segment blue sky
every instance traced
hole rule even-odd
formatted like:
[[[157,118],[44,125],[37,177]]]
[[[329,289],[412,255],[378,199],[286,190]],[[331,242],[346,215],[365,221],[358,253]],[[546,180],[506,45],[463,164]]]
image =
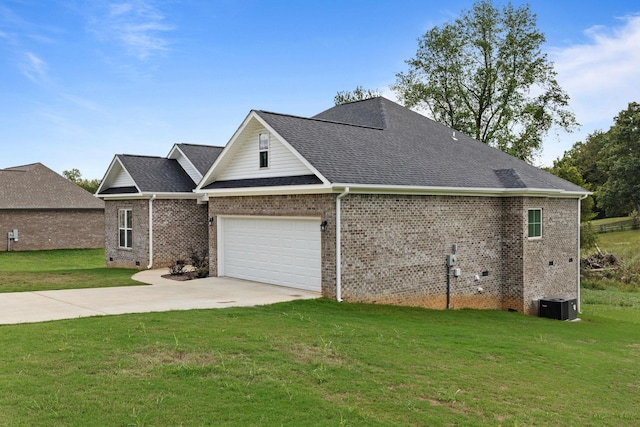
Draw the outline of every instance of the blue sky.
[[[335,93],[361,86],[379,90],[390,99],[396,99],[388,87],[395,82],[395,73],[406,70],[404,61],[415,55],[418,38],[432,27],[456,18],[462,9],[469,9],[474,1],[342,1],[122,0],[0,0],[0,169],[39,161],[57,172],[78,167],[84,178],[102,178],[115,153],[166,156],[175,142],[224,145],[252,108],[310,117],[332,106]],[[550,133],[536,165],[549,165],[575,142],[595,131],[609,129],[615,115],[633,101],[640,101],[640,3],[630,0],[533,1],[529,2],[547,39],[544,49],[555,64],[559,82],[571,97],[571,107],[582,126],[575,134]]]

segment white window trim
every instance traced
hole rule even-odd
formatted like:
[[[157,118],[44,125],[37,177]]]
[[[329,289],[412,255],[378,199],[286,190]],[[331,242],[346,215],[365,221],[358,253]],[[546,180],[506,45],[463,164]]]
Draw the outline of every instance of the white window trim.
[[[127,231],[131,230],[131,235],[133,235],[133,226],[127,228],[127,216],[129,217],[132,223],[132,208],[122,208],[118,210],[118,233],[117,237],[118,241],[118,248],[123,249],[133,249],[132,241],[129,241],[127,237],[128,235]],[[126,231],[125,232],[124,237],[125,239],[124,246],[121,245],[120,235],[122,230]],[[121,226],[120,220],[121,218],[121,213],[124,213],[124,226]]]
[[[543,236],[543,208],[529,208],[527,211],[527,236],[528,240],[541,240]],[[538,236],[529,236],[529,212],[531,212],[532,211],[540,211],[540,235]]]
[[[258,141],[259,163],[259,169],[269,169],[270,165],[270,134],[268,133],[260,133],[259,136]],[[260,161],[261,163],[260,157],[263,152],[267,153],[266,154],[266,161],[267,165],[265,166],[261,166]],[[263,135],[266,136],[267,147],[262,149],[261,144],[263,136]]]

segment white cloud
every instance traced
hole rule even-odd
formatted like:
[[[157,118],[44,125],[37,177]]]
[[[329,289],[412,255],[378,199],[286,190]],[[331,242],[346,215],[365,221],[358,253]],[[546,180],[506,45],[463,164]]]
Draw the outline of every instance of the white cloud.
[[[48,67],[45,61],[40,58],[34,54],[30,52],[26,52],[24,55],[22,65],[22,73],[32,81],[36,83],[42,83],[47,80],[47,73]]]
[[[128,54],[133,55],[141,60],[168,50],[169,42],[164,36],[165,33],[174,29],[172,25],[165,23],[165,17],[161,12],[150,0],[133,0],[128,2],[112,2],[106,5],[106,9],[103,8],[100,14],[91,20],[91,30],[99,38],[105,40],[114,40],[124,46]]]
[[[561,144],[545,144],[542,164],[550,165],[553,159],[561,157],[564,151],[569,149],[575,141],[584,141],[587,135],[599,130],[607,130],[613,123],[613,118],[631,102],[640,100],[640,15],[620,17],[620,25],[612,28],[597,26],[584,30],[589,42],[562,48],[555,48],[550,51],[550,58],[555,64],[555,69],[558,73],[558,81],[571,98],[570,105],[582,127],[580,131],[573,134],[561,135]]]

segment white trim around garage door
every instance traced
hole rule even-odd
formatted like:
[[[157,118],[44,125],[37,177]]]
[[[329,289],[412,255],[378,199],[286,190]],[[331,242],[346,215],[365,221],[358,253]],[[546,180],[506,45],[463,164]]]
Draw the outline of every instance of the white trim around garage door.
[[[222,215],[217,217],[217,238],[218,276],[225,276],[320,292],[321,288],[321,244],[320,217],[247,216]]]

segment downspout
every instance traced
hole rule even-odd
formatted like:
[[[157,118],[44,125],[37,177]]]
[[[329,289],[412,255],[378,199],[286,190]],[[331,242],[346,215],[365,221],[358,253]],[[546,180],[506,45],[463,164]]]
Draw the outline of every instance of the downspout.
[[[149,221],[148,226],[149,234],[149,240],[148,244],[149,248],[149,262],[146,269],[151,269],[153,265],[153,202],[156,198],[156,194],[153,194],[149,200],[148,211]]]
[[[578,199],[578,226],[577,253],[577,312],[581,314],[581,274],[580,269],[581,261],[580,263],[581,249],[580,241],[581,233],[581,201],[587,198],[589,194],[585,194]]]
[[[338,302],[342,302],[341,293],[341,199],[349,194],[349,187],[346,187],[343,192],[336,197],[336,299]]]

